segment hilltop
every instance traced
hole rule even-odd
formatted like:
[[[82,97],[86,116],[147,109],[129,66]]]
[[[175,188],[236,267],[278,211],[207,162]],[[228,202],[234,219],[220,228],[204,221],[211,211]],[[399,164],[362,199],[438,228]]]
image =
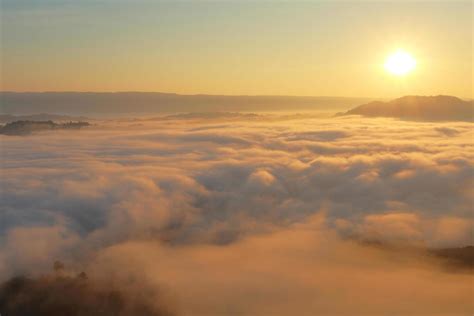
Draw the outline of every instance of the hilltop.
[[[474,105],[474,101],[465,101],[457,97],[451,96],[437,95],[439,96],[406,96],[386,102],[376,101],[360,105],[346,112],[336,114],[337,116],[348,115],[361,115],[371,117],[391,117],[409,120],[428,121],[473,121]]]
[[[4,126],[0,126],[0,134],[9,135],[26,135],[30,134],[34,132],[50,130],[63,129],[77,129],[91,125],[87,122],[78,121],[78,122],[56,123],[52,121],[15,121],[5,124]]]
[[[44,113],[39,113],[41,114],[22,115],[0,114],[0,123],[8,123],[16,121],[52,121],[61,122],[80,121],[84,121],[89,119],[83,116],[73,116],[63,115]]]

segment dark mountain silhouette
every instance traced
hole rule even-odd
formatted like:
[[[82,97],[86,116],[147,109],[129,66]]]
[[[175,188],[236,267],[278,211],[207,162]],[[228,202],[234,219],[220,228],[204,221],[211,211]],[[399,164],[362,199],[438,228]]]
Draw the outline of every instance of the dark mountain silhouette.
[[[466,247],[453,248],[449,248],[435,249],[430,250],[431,254],[439,258],[444,259],[449,266],[453,268],[462,268],[469,269],[474,272],[474,246],[464,246]]]
[[[358,106],[346,112],[336,114],[337,116],[346,115],[361,115],[371,117],[391,117],[409,120],[428,121],[474,121],[474,101],[465,101],[456,97],[440,95],[438,96],[406,96],[387,102],[376,101]]]
[[[20,115],[0,114],[0,123],[8,123],[16,121],[57,121],[55,122],[63,121],[61,122],[70,121],[85,121],[89,118],[82,116],[72,116],[52,114],[44,113],[39,114],[25,115]]]
[[[10,122],[3,126],[0,126],[0,134],[9,135],[27,135],[36,132],[49,130],[62,129],[77,129],[91,125],[87,122],[74,122],[60,123],[56,123],[52,121],[16,121],[14,122]]]
[[[7,316],[90,316],[170,316],[177,315],[170,303],[164,300],[161,295],[143,289],[120,287],[109,282],[99,281],[89,277],[84,271],[76,275],[68,275],[63,266],[58,269],[55,262],[54,273],[35,277],[19,276],[11,278],[0,285],[0,314]]]
[[[403,256],[419,255],[422,254],[438,261],[439,264],[451,271],[467,272],[474,273],[474,246],[470,245],[462,247],[428,248],[422,247],[415,245],[400,244],[373,239],[359,239],[355,236],[353,236],[354,240],[364,246],[371,247],[390,252],[399,254]]]

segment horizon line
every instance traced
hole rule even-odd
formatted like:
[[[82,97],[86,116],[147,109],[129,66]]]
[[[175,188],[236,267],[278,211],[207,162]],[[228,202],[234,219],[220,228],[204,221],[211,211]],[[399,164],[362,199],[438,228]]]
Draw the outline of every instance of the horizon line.
[[[174,95],[183,96],[215,96],[238,97],[308,97],[331,98],[359,98],[364,99],[381,98],[379,97],[373,97],[361,96],[357,97],[353,96],[345,96],[323,95],[302,95],[280,94],[223,94],[201,93],[180,93],[174,92],[152,91],[128,90],[102,91],[78,90],[53,90],[31,91],[25,90],[21,91],[9,90],[0,90],[0,93],[19,93],[17,94],[26,93],[39,93],[37,94],[46,93],[98,93],[109,94],[132,93],[142,93],[144,94],[149,93]]]
[[[230,97],[272,97],[317,98],[330,98],[353,99],[394,99],[406,96],[453,96],[465,100],[473,100],[474,97],[464,97],[446,94],[432,94],[428,95],[414,94],[408,94],[400,96],[380,96],[376,97],[360,96],[357,97],[353,96],[342,96],[320,95],[304,95],[272,94],[220,94],[198,93],[191,94],[171,92],[155,91],[124,90],[120,91],[97,91],[65,90],[54,90],[32,91],[22,91],[4,90],[0,90],[0,94],[4,93],[21,94],[43,94],[52,93],[50,94],[58,93],[97,94],[125,94],[129,93],[154,94],[159,94],[181,96],[191,96]]]

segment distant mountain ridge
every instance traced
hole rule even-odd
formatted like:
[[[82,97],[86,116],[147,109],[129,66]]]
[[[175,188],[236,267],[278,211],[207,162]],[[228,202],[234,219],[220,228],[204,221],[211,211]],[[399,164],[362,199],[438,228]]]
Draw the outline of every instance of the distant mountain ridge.
[[[474,121],[474,101],[465,101],[459,98],[452,96],[439,95],[437,96],[406,96],[386,102],[376,101],[360,105],[346,112],[336,114],[337,116],[348,115],[361,115],[371,117],[390,117],[409,120],[428,121]]]
[[[161,113],[192,112],[213,112],[224,111],[228,112],[251,111],[290,111],[313,110],[330,110],[337,111],[346,110],[358,104],[374,100],[370,98],[328,97],[296,96],[255,96],[237,95],[233,96],[227,95],[185,95],[155,92],[8,92],[2,91],[0,95],[0,113],[20,115],[42,113],[47,113],[90,116],[96,114]]]

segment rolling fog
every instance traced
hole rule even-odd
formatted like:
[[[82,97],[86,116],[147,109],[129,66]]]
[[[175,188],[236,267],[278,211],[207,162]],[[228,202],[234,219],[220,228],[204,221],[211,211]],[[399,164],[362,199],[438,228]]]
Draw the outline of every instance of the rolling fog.
[[[92,282],[124,290],[124,301],[135,299],[133,293],[143,293],[151,315],[471,315],[473,274],[446,268],[442,261],[428,254],[426,249],[468,246],[472,244],[473,167],[472,124],[464,122],[429,123],[354,117],[323,118],[313,115],[213,113],[94,121],[92,126],[80,130],[43,132],[25,136],[1,136],[0,281],[18,275],[39,276],[39,288],[53,289],[47,276],[55,259],[64,262],[68,276],[85,271]]]

